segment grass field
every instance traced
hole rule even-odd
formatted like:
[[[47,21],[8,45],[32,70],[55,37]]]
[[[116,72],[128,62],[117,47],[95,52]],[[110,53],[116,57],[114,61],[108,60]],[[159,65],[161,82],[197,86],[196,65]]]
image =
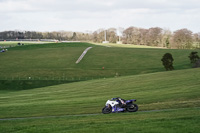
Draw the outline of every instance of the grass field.
[[[26,45],[40,44],[49,43],[54,43],[52,42],[41,42],[37,41],[39,42],[31,41],[0,41],[0,46],[5,47],[3,46],[10,47],[17,46],[19,42],[20,43]]]
[[[53,115],[76,114],[99,113],[101,112],[101,109],[104,105],[107,99],[119,96],[129,99],[133,98],[138,99],[137,103],[141,106],[139,110],[147,110],[164,109],[173,108],[198,107],[200,103],[199,100],[200,90],[199,92],[200,78],[200,69],[190,69],[188,70],[184,70],[169,72],[164,72],[152,74],[147,74],[135,76],[127,76],[119,78],[104,79],[89,81],[79,82],[47,87],[28,90],[20,91],[10,91],[2,90],[0,95],[1,103],[0,118],[11,117],[19,117],[36,116]],[[74,107],[81,108],[73,111]]]
[[[51,132],[56,133],[72,132],[76,133],[111,132],[121,132],[130,133],[135,132],[156,133],[186,133],[190,132],[195,133],[199,131],[200,113],[200,68],[190,69],[191,67],[188,56],[192,50],[185,50],[138,48],[104,47],[87,43],[61,43],[55,44],[27,45],[20,47],[13,47],[4,53],[0,53],[0,80],[0,118],[0,132],[5,133],[22,133],[26,132],[33,133],[38,132],[47,133]],[[137,99],[137,103],[139,107],[139,111],[135,113],[120,113],[105,115],[101,114],[101,110],[108,99],[119,96],[125,99]],[[175,60],[174,63],[175,71],[165,71],[160,60],[166,52],[171,52]],[[84,50],[89,46],[93,47],[78,65],[75,62]],[[120,76],[115,77],[117,72]],[[84,81],[77,82],[79,79]],[[105,69],[101,70],[104,65]],[[31,76],[31,79],[26,78]]]
[[[47,79],[62,78],[67,79],[78,78],[96,78],[113,77],[117,74],[122,76],[139,74],[150,73],[154,72],[165,71],[161,61],[162,56],[167,52],[171,52],[175,60],[174,62],[174,66],[176,70],[181,69],[191,68],[190,62],[188,56],[192,50],[174,50],[164,49],[124,48],[113,47],[109,48],[86,43],[62,43],[58,44],[52,44],[30,45],[20,47],[16,47],[10,48],[8,52],[0,54],[0,62],[4,65],[0,65],[0,79],[26,79],[27,77],[31,77],[42,80],[43,79]],[[85,49],[90,46],[94,47],[86,54],[86,55],[83,59],[79,64],[75,64],[76,61]],[[101,70],[103,66],[105,69]]]
[[[200,109],[190,108],[192,109],[181,109],[168,111],[154,112],[139,112],[131,114],[132,113],[119,114],[103,115],[79,116],[66,116],[51,118],[32,119],[12,120],[0,121],[0,129],[2,133],[8,133],[6,132],[13,133],[34,133],[38,132],[43,133],[84,133],[91,133],[113,132],[120,133],[118,132],[131,133],[172,133],[197,133],[199,130],[200,115],[199,113]]]
[[[16,91],[12,91],[0,90],[0,118],[38,117],[39,116],[59,116],[57,117],[50,117],[38,119],[32,119],[12,120],[0,121],[1,125],[0,130],[7,132],[100,132],[111,131],[113,130],[117,132],[122,129],[125,132],[130,132],[134,130],[146,132],[178,132],[197,131],[199,130],[198,123],[200,120],[199,108],[195,108],[200,106],[200,93],[199,89],[200,81],[200,69],[190,69],[186,70],[182,70],[170,72],[163,72],[151,74],[147,74],[107,79],[79,82],[34,89],[30,90]],[[140,111],[149,110],[176,109],[171,111],[151,112],[143,112],[123,114],[103,115],[99,114],[107,99],[120,96],[126,99],[136,98]],[[82,114],[98,114],[100,115],[88,116],[64,116],[67,115],[79,115]]]

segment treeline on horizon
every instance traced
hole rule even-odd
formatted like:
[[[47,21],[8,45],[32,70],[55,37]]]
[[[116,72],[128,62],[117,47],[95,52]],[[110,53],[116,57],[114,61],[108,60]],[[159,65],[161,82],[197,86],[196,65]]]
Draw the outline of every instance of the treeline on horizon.
[[[169,30],[160,28],[161,27],[155,27],[147,29],[134,27],[130,27],[126,29],[122,29],[118,30],[114,28],[107,29],[106,32],[107,41],[111,43],[116,43],[120,41],[121,43],[126,44],[142,45],[153,46],[171,48],[187,49],[192,48],[200,48],[200,32],[196,33],[193,33],[193,32],[185,28],[186,29],[180,29],[173,32]],[[104,29],[100,29],[91,33],[75,32],[61,31],[47,32],[25,31],[6,31],[0,32],[0,40],[16,39],[55,39],[61,41],[86,41],[100,43],[104,41],[105,39],[105,31]],[[120,31],[121,36],[117,35]]]

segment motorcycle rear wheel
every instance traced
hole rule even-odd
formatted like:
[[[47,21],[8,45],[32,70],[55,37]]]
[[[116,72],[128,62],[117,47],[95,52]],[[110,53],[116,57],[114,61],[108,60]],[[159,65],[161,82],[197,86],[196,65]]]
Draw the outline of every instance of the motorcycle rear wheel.
[[[138,105],[136,104],[131,104],[131,105],[127,107],[127,110],[130,112],[136,112],[138,109]]]

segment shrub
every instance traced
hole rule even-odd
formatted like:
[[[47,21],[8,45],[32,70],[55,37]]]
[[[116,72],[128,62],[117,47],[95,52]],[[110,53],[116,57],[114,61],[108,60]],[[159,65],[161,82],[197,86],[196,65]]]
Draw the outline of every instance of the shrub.
[[[200,67],[200,59],[196,61],[193,67],[196,68]]]
[[[192,64],[196,63],[198,59],[199,61],[200,58],[198,55],[198,52],[191,52],[189,56],[187,57],[189,57]]]
[[[173,64],[174,59],[173,58],[171,53],[168,53],[164,54],[162,59],[160,60],[162,61],[164,66],[167,71],[169,70],[173,70],[174,69]]]

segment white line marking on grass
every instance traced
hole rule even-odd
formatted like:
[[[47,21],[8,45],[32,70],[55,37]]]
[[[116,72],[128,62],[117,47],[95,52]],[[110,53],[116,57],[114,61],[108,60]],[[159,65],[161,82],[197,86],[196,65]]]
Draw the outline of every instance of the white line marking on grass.
[[[88,48],[84,50],[84,51],[81,55],[76,62],[77,65],[83,58],[88,51],[89,50],[93,47],[88,47]]]
[[[110,115],[108,114],[97,113],[95,114],[80,114],[68,115],[52,116],[41,116],[35,117],[37,116],[33,117],[29,117],[13,118],[4,118],[0,119],[0,121],[16,120],[20,120],[35,119],[39,119],[52,118],[56,118],[71,117],[75,117],[90,116],[105,115]],[[153,110],[142,111],[132,112],[118,112],[121,114],[126,113],[124,114],[129,113],[134,113],[132,114],[137,113],[141,113],[156,112],[171,111],[181,110],[185,109],[189,109],[191,108],[179,108],[175,109],[169,109]],[[200,109],[200,107],[192,107],[191,109]],[[113,114],[119,114],[117,113],[110,113]]]
[[[0,119],[0,121],[15,120],[20,120],[35,119],[39,119],[52,118],[56,118],[71,117],[76,117],[85,116],[89,116],[102,115],[102,113],[99,113],[95,114],[82,114],[72,115],[68,115],[54,116],[41,116],[35,117],[37,116],[33,117],[23,117],[19,118],[21,117],[17,118],[4,118]]]

